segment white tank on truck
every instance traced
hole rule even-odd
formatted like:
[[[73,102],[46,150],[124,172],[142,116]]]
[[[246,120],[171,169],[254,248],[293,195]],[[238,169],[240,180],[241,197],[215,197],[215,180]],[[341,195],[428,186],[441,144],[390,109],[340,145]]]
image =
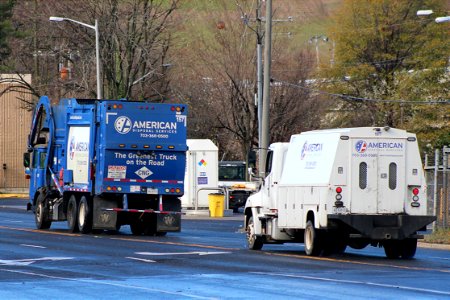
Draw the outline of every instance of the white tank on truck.
[[[370,245],[384,247],[387,258],[399,258],[410,259],[415,255],[418,239],[424,237],[418,232],[426,230],[426,226],[435,220],[434,216],[427,215],[426,183],[423,172],[416,136],[403,130],[386,127],[364,127],[358,128],[319,130],[306,132],[292,136],[289,143],[274,143],[270,147],[266,161],[266,175],[259,191],[248,198],[245,208],[245,225],[247,236],[248,248],[255,250],[261,249],[265,243],[304,242],[306,255],[323,255],[345,251],[347,245],[358,250]]]

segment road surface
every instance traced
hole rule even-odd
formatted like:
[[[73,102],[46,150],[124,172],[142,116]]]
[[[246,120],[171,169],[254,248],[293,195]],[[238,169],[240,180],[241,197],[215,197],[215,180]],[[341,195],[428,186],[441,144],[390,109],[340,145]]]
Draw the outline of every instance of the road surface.
[[[241,218],[200,219],[184,217],[181,233],[169,233],[166,237],[132,236],[128,226],[123,226],[119,233],[87,234],[68,234],[65,223],[53,223],[50,230],[35,230],[33,213],[24,211],[25,200],[0,200],[0,299],[34,299],[38,298],[71,299],[119,299],[343,299],[450,299],[450,250],[419,248],[415,260],[390,260],[385,257],[383,249],[369,247],[363,250],[348,249],[345,254],[327,257],[306,257],[302,244],[267,245],[260,251],[247,251]]]

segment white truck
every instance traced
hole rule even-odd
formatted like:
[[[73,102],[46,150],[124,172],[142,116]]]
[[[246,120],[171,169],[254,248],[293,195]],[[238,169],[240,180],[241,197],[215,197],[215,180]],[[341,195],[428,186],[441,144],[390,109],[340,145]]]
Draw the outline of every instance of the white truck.
[[[306,255],[324,255],[344,251],[347,246],[360,250],[368,245],[384,247],[387,258],[399,258],[410,259],[415,255],[418,239],[424,237],[417,232],[426,230],[426,226],[435,220],[434,216],[427,216],[426,185],[417,143],[416,136],[403,130],[386,127],[365,127],[359,128],[320,130],[306,132],[292,136],[289,143],[274,143],[270,147],[266,161],[266,175],[259,191],[248,198],[245,208],[245,224],[248,248],[259,251],[265,243],[304,242]]]

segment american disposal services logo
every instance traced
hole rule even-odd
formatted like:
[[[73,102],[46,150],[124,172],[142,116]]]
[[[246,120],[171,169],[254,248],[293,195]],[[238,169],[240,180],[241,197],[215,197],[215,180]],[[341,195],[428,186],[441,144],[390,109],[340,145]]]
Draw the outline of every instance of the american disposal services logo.
[[[301,151],[301,159],[302,161],[305,157],[307,153],[316,153],[321,152],[323,148],[323,144],[321,143],[316,143],[308,144],[308,141],[305,141]]]
[[[117,132],[121,134],[126,134],[130,131],[132,127],[132,123],[131,119],[126,116],[121,116],[117,118],[114,124],[114,126]]]
[[[367,149],[367,145],[366,141],[362,140],[360,140],[356,142],[355,146],[355,150],[359,153],[364,153]]]

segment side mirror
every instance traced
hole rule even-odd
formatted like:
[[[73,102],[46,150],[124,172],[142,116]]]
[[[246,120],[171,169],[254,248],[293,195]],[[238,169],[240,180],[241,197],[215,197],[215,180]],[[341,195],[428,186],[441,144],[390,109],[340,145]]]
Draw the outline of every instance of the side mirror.
[[[30,154],[29,152],[25,152],[23,155],[23,164],[25,168],[29,168],[30,166]]]

